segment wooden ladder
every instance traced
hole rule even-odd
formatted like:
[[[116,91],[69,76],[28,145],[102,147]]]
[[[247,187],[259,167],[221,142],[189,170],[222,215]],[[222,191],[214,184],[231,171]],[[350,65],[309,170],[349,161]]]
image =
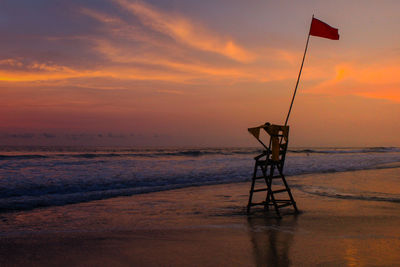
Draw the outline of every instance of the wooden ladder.
[[[283,173],[285,158],[287,147],[287,142],[282,142],[283,135],[279,134],[272,135],[268,147],[264,146],[266,149],[263,153],[255,157],[255,163],[250,192],[247,208],[247,212],[250,213],[251,207],[260,205],[264,207],[266,211],[269,211],[270,205],[274,207],[277,217],[281,218],[280,208],[291,206],[293,206],[295,213],[299,213],[294,199],[288,184]],[[253,194],[259,192],[268,192],[264,201],[255,203],[253,201]],[[263,181],[263,188],[256,188],[257,181]],[[278,138],[280,143],[273,142],[273,138]],[[280,146],[278,150],[272,147],[273,145]],[[286,191],[288,198],[282,197]],[[275,153],[279,154],[274,156],[271,154]],[[274,184],[273,181],[277,181]]]

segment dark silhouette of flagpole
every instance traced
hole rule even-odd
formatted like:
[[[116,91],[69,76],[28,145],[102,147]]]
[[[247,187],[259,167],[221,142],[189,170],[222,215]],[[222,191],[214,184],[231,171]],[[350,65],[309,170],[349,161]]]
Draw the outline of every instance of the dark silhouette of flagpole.
[[[284,126],[286,126],[291,112],[294,101],[296,94],[302,71],[302,70],[304,63],[307,51],[309,41],[310,37],[311,29],[311,25],[312,23],[310,23],[310,29],[308,35],[307,40],[303,57],[300,69],[295,87],[295,88],[291,102],[290,106],[285,122]],[[313,18],[314,18],[314,14],[313,13],[311,22],[312,22]]]

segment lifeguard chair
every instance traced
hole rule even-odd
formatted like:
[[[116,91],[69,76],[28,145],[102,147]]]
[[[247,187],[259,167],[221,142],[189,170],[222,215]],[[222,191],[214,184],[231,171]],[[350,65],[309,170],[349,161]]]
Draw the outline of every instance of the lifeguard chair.
[[[273,206],[278,217],[281,218],[280,210],[278,209],[289,206],[293,206],[295,214],[299,212],[289,187],[284,176],[283,171],[288,144],[289,126],[274,125],[266,122],[265,124],[257,127],[249,128],[248,130],[264,148],[263,152],[259,155],[255,157],[255,163],[247,209],[249,214],[251,207],[259,205],[264,206],[265,210],[269,212],[269,207]],[[253,194],[257,192],[265,192],[266,190],[267,194],[265,200],[257,203],[252,202],[253,200]],[[265,144],[260,135],[261,131],[265,132],[265,136],[269,137],[269,145]],[[264,187],[256,189],[257,181],[261,180],[265,182]],[[287,199],[280,197],[286,192],[289,198]],[[273,180],[282,183],[273,183]],[[276,190],[273,186],[278,187]]]

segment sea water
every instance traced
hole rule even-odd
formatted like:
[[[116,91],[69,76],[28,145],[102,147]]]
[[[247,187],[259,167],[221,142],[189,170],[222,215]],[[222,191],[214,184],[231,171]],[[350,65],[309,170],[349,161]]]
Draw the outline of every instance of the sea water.
[[[122,147],[0,147],[0,212],[33,209],[33,208],[69,204],[120,196],[126,196],[193,186],[249,181],[253,172],[254,156],[261,152],[258,148],[165,148],[159,149],[151,148],[143,149]],[[373,147],[371,148],[293,148],[288,151],[285,168],[285,173],[288,177],[303,174],[324,173],[400,167],[400,148],[388,147]]]

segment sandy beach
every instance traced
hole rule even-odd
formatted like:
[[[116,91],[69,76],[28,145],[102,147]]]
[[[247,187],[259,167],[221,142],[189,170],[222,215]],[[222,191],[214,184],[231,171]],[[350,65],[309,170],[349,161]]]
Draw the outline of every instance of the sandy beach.
[[[400,168],[386,169],[296,176],[288,177],[289,183],[293,184],[293,193],[301,213],[297,216],[288,214],[279,220],[275,218],[273,213],[267,214],[261,211],[254,212],[248,217],[245,212],[250,182],[219,185],[195,187],[88,202],[84,203],[1,214],[0,266],[186,266],[394,266],[400,264],[400,201],[390,196],[400,190]],[[331,190],[323,191],[325,187]]]

